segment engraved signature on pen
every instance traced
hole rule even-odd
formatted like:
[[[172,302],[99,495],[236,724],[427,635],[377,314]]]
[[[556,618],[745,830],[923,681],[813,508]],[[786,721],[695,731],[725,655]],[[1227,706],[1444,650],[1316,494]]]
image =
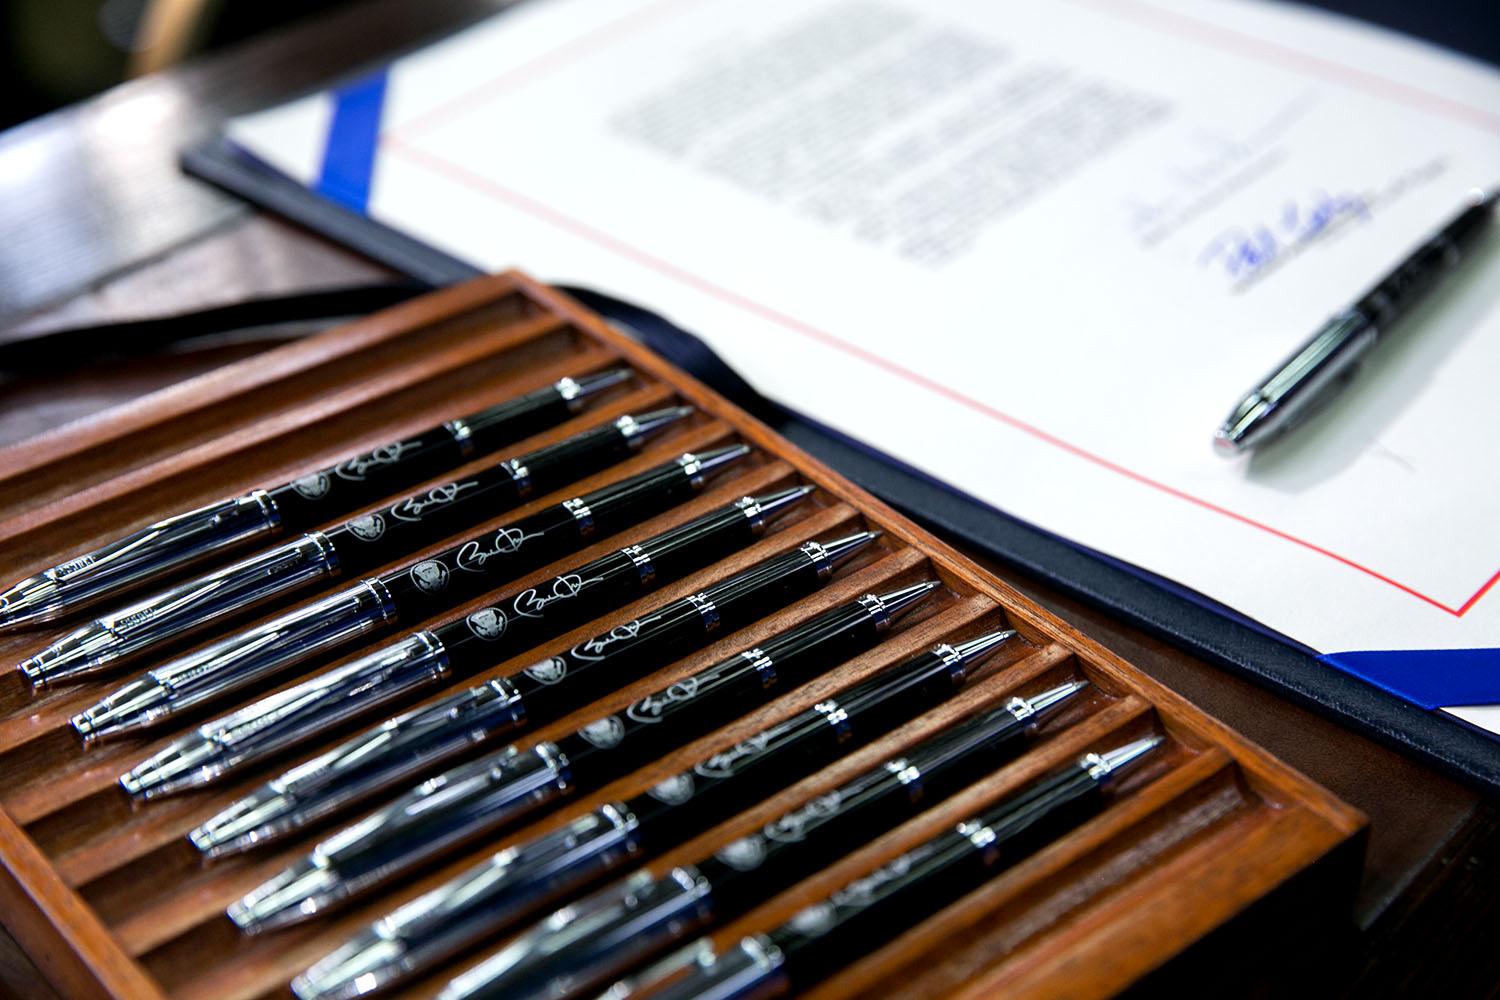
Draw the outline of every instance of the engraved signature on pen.
[[[549,593],[541,593],[538,588],[530,588],[517,595],[513,602],[513,609],[516,614],[525,617],[541,617],[547,607],[555,602],[575,598],[589,586],[602,581],[602,577],[584,579],[579,573],[561,575],[553,580]]]
[[[575,647],[572,651],[576,658],[592,661],[603,659],[608,649],[617,643],[634,639],[646,626],[659,620],[660,614],[648,618],[629,621],[616,626],[607,632],[596,636]]]
[[[1286,200],[1275,217],[1245,226],[1236,225],[1218,234],[1199,252],[1199,266],[1217,269],[1235,285],[1244,286],[1305,249],[1312,243],[1353,220],[1367,221],[1370,217],[1370,207],[1365,196],[1349,192],[1317,192],[1308,198]]]
[[[733,660],[682,679],[664,689],[645,696],[627,709],[626,716],[641,723],[656,723],[675,705],[686,703],[714,685],[729,671],[740,664]]]
[[[478,541],[467,542],[460,549],[455,558],[456,565],[461,569],[473,572],[480,572],[488,560],[503,555],[515,554],[529,540],[540,537],[542,532],[525,533],[522,529],[502,527],[496,530],[489,548],[482,548]]]
[[[762,832],[768,840],[785,843],[804,841],[808,828],[815,828],[828,818],[837,814],[843,803],[843,798],[839,790],[835,789],[810,801],[800,808],[791,811],[765,825]]]
[[[394,442],[378,447],[363,455],[349,459],[335,467],[332,471],[341,478],[353,481],[362,481],[371,470],[380,467],[396,464],[407,454],[421,445],[420,439],[407,442]]]
[[[825,900],[808,907],[794,916],[788,923],[789,928],[806,937],[820,936],[832,928],[840,911],[848,912],[862,910],[879,901],[900,885],[914,866],[935,852],[940,841],[934,840],[921,845],[889,862],[865,877],[855,880],[831,895]]]
[[[462,482],[454,482],[431,488],[426,494],[407,497],[391,508],[391,514],[397,519],[410,522],[419,521],[429,508],[451,504],[463,491],[479,486],[476,481]]]

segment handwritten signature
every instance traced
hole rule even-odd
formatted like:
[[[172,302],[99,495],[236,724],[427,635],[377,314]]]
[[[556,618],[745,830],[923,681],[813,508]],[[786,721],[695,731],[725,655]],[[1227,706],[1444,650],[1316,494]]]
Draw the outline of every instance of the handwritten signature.
[[[525,617],[541,617],[546,608],[555,602],[575,598],[589,586],[602,581],[602,576],[586,579],[575,573],[557,577],[552,581],[550,593],[541,593],[538,588],[530,588],[517,595],[513,602],[513,609],[517,615]]]
[[[828,818],[837,814],[843,803],[843,796],[835,789],[782,816],[766,825],[762,831],[768,840],[786,843],[803,841],[809,828],[815,828]]]
[[[694,766],[694,772],[706,778],[726,778],[733,775],[738,764],[743,760],[761,755],[770,747],[774,733],[770,731],[763,731],[752,736],[727,749],[714,754]]]
[[[1245,226],[1234,226],[1220,233],[1203,248],[1198,261],[1201,267],[1218,269],[1231,282],[1243,287],[1304,250],[1312,243],[1352,220],[1369,220],[1371,207],[1364,196],[1350,193],[1331,194],[1320,192],[1307,200],[1286,200],[1276,218]]]
[[[425,495],[408,497],[391,508],[391,514],[398,519],[410,522],[419,521],[427,510],[432,507],[450,504],[465,490],[477,487],[478,483],[472,481],[461,483],[451,483],[431,488]]]
[[[497,530],[489,549],[482,548],[478,541],[470,541],[461,547],[455,559],[456,565],[461,569],[473,572],[480,572],[488,560],[503,555],[515,554],[527,541],[542,536],[542,532],[525,533],[520,529],[502,527]]]
[[[592,661],[602,659],[609,648],[617,643],[635,639],[645,626],[659,620],[660,616],[656,615],[649,618],[630,621],[616,626],[608,632],[598,635],[575,647],[571,652],[579,659]]]
[[[408,453],[421,445],[420,439],[408,442],[394,442],[376,448],[364,455],[349,459],[334,468],[334,473],[345,480],[362,481],[371,470],[378,467],[396,464]]]

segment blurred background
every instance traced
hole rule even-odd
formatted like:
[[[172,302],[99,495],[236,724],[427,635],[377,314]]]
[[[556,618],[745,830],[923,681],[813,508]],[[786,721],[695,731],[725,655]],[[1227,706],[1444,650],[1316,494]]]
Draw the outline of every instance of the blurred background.
[[[0,0],[0,128],[4,128],[89,96],[132,77],[178,62],[194,53],[220,48],[251,36],[350,3],[350,0]]]
[[[93,94],[132,77],[337,7],[350,5],[355,0],[0,0],[0,128],[5,128]],[[1348,13],[1398,30],[1423,36],[1451,48],[1492,62],[1500,61],[1500,0],[1300,0],[1305,4]]]

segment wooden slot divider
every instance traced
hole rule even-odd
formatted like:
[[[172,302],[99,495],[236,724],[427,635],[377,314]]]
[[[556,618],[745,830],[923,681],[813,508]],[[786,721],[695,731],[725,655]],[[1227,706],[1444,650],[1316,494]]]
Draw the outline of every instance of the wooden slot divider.
[[[440,483],[630,412],[685,401],[700,411],[617,466],[502,513],[376,570],[381,572],[677,456],[742,439],[755,451],[685,503],[424,622],[404,622],[148,732],[83,752],[68,727],[68,717],[150,665],[139,662],[77,684],[34,694],[13,672],[0,675],[0,919],[65,995],[123,1000],[243,1000],[285,996],[288,979],[374,919],[504,848],[539,835],[605,802],[626,797],[934,645],[1009,626],[1019,633],[945,702],[891,733],[875,734],[838,761],[643,862],[655,870],[696,858],[973,713],[1074,677],[1091,686],[1043,724],[1023,755],[873,841],[715,932],[718,942],[783,921],[799,908],[1090,750],[1151,732],[1167,743],[1112,786],[1104,812],[989,880],[812,991],[812,996],[1105,995],[1131,983],[1271,892],[1290,892],[1302,873],[1325,870],[1362,831],[1363,817],[769,431],[765,426],[609,327],[569,298],[516,272],[456,286],[172,387],[102,416],[0,451],[0,575],[19,577],[162,516],[295,474],[576,373],[622,364],[636,377],[562,424],[431,480]],[[257,851],[205,863],[185,839],[187,831],[265,781],[390,716],[520,668],[798,545],[867,527],[885,535],[814,594],[621,685],[589,706],[490,740],[428,770],[427,775],[512,743],[523,749],[562,735],[856,596],[931,578],[943,585],[864,654],[785,683],[728,724],[681,745],[646,767],[466,844],[314,921],[259,937],[242,936],[223,915],[224,907],[402,789],[389,788],[344,814]],[[450,619],[734,500],[803,481],[821,489],[744,550],[484,670],[402,696],[272,760],[234,771],[208,789],[136,805],[117,787],[118,774],[202,722],[366,653],[412,630]],[[349,585],[338,579],[155,652],[154,661],[179,655]],[[19,661],[78,621],[0,636],[0,663]],[[425,997],[505,940],[503,936],[402,988],[405,996]]]

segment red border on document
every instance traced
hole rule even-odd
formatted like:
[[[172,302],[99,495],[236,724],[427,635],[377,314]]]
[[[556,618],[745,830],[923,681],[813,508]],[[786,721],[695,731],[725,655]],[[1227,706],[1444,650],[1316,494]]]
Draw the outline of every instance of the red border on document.
[[[455,163],[402,140],[398,133],[410,134],[458,117],[499,93],[522,84],[650,23],[685,0],[660,0],[579,37],[460,95],[380,138],[382,146],[475,191],[795,333],[865,361],[915,385],[1132,481],[1287,541],[1367,575],[1455,617],[1463,617],[1500,579],[1499,569],[1459,606],[1455,608],[1354,560],[1272,526],[1131,470],[850,342],[719,285]],[[1107,5],[1094,0],[1073,0],[1119,15],[1124,7],[1160,31],[1193,36],[1200,41],[1282,63],[1308,74],[1329,77],[1500,134],[1500,116],[1379,76],[1134,0],[1113,0]]]

